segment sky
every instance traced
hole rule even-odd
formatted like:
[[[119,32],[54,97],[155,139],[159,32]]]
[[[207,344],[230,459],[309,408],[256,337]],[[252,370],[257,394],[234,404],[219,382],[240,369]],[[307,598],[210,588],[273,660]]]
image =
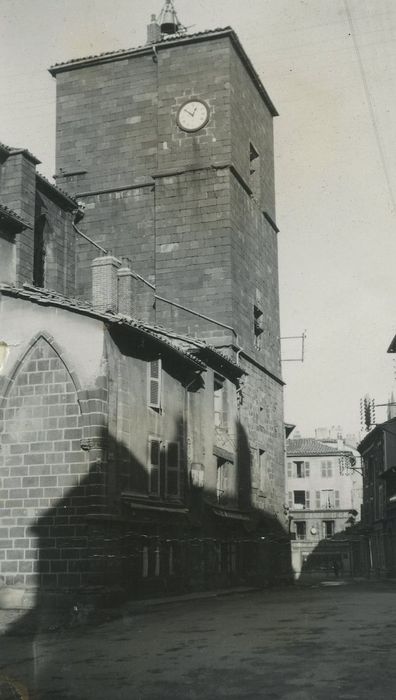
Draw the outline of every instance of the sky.
[[[396,103],[396,3],[392,0],[243,0],[175,0],[180,20],[193,32],[232,25],[281,115],[275,119],[275,156],[282,337],[306,335],[303,362],[287,360],[301,358],[301,340],[282,340],[286,421],[296,424],[303,435],[313,435],[316,427],[341,425],[345,433],[360,431],[360,400],[367,392],[379,404],[386,403],[395,383],[395,359],[386,352],[395,332],[396,264],[396,122],[392,108]],[[55,81],[46,70],[50,65],[73,58],[145,44],[147,24],[151,13],[159,14],[164,0],[0,0],[0,140],[8,145],[28,147],[42,161],[41,172],[50,178],[55,170]],[[377,421],[386,420],[385,408],[377,408]]]

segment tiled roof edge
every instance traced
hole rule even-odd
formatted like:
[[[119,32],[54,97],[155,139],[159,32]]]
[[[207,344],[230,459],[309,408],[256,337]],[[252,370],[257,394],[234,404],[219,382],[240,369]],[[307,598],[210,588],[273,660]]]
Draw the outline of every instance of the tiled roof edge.
[[[73,210],[78,208],[77,200],[67,193],[62,189],[58,186],[53,183],[40,173],[36,172],[36,178],[40,184],[46,188],[51,190],[54,194],[63,200],[69,205],[69,209]]]
[[[116,313],[104,312],[97,311],[87,302],[83,302],[44,288],[37,288],[28,284],[24,284],[22,288],[11,285],[0,283],[0,293],[29,300],[41,304],[63,308],[75,312],[84,314],[116,325],[120,325],[126,328],[133,329],[149,336],[183,358],[187,362],[202,370],[206,370],[206,365],[196,358],[162,338],[157,334],[149,329],[144,323],[131,317]]]
[[[36,165],[41,164],[40,160],[26,148],[22,148],[12,147],[0,142],[0,149],[7,153],[9,155],[14,155],[23,154]]]
[[[105,62],[108,60],[115,60],[122,59],[130,55],[142,54],[147,53],[152,53],[154,45],[157,50],[165,45],[167,46],[173,43],[185,43],[186,41],[226,33],[233,31],[230,27],[226,27],[186,35],[174,36],[168,39],[164,39],[153,44],[149,43],[130,48],[104,52],[74,59],[68,61],[55,64],[48,69],[51,74],[55,76],[58,72],[80,67],[82,65],[100,62]]]
[[[173,45],[179,45],[191,43],[207,39],[213,39],[221,37],[229,36],[237,52],[248,71],[259,92],[268,108],[272,116],[278,116],[278,113],[251,61],[245,51],[236,33],[230,26],[224,28],[220,28],[179,36],[174,36],[168,39],[164,39],[156,43],[143,45],[133,48],[109,52],[104,52],[100,54],[79,58],[53,65],[49,69],[50,74],[55,78],[58,73],[76,69],[80,67],[104,63],[127,58],[130,56],[149,54],[153,52],[153,47],[157,51]]]
[[[25,221],[14,211],[8,207],[0,203],[0,218],[4,218],[11,221],[15,224],[19,225],[21,228],[27,228],[32,229],[32,226]]]

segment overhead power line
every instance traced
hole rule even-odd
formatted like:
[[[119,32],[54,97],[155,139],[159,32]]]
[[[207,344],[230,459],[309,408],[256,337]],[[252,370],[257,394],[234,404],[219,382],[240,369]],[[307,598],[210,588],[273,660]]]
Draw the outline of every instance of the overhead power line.
[[[396,204],[388,169],[381,137],[379,131],[375,112],[368,83],[366,76],[361,54],[357,40],[355,29],[350,10],[348,4],[348,0],[344,0],[344,5],[350,30],[350,34],[352,39],[357,59],[362,82],[369,111],[372,124],[377,145],[382,166],[393,211],[393,213],[396,213]]]

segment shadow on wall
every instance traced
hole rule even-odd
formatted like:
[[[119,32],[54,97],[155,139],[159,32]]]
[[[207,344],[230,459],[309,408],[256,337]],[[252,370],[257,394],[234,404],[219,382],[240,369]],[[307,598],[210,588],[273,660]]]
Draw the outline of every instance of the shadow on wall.
[[[148,471],[125,446],[103,433],[101,441],[101,454],[84,478],[31,526],[31,535],[38,542],[34,567],[37,586],[35,606],[8,629],[7,653],[3,657],[2,674],[15,677],[12,655],[13,645],[24,646],[26,657],[21,680],[36,698],[46,698],[54,674],[61,668],[63,677],[72,679],[72,667],[68,675],[67,659],[54,654],[43,663],[37,657],[37,651],[51,624],[47,606],[57,607],[58,624],[66,628],[92,620],[103,621],[104,612],[95,614],[95,607],[119,606],[117,614],[127,614],[128,601],[132,599],[244,584],[264,585],[291,580],[290,543],[281,525],[274,517],[254,509],[251,502],[251,469],[249,444],[243,425],[238,425],[237,436],[240,471],[237,479],[239,498],[226,509],[219,509],[217,494],[186,484],[187,474],[183,474],[185,498],[163,499],[161,489],[158,497],[138,497],[138,489],[148,488]],[[175,431],[175,442],[185,433],[186,425],[180,420]],[[160,482],[165,476],[165,465],[162,460],[159,465]]]

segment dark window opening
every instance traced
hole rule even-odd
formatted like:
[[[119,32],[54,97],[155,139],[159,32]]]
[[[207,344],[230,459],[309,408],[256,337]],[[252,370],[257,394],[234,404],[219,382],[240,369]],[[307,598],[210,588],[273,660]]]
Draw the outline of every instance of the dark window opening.
[[[216,427],[221,428],[227,428],[227,412],[226,395],[225,382],[224,377],[216,373],[214,377],[214,423]]]
[[[250,145],[249,157],[250,161],[250,186],[252,191],[252,195],[255,199],[259,200],[260,196],[260,158],[259,154],[251,142]]]
[[[262,349],[262,336],[264,328],[263,325],[263,321],[264,319],[262,310],[256,305],[254,305],[254,347],[259,350]]]
[[[335,524],[333,520],[329,520],[327,521],[323,521],[323,534],[325,538],[329,538],[333,536],[335,528]]]
[[[179,496],[181,491],[180,447],[179,442],[173,442],[163,441],[158,438],[149,438],[148,486],[148,493],[153,496],[167,497],[174,498]]]
[[[300,505],[304,507],[306,502],[305,495],[305,491],[301,491],[297,490],[299,491],[294,491],[294,505]]]
[[[41,214],[35,221],[34,230],[34,247],[33,270],[33,282],[34,286],[41,287],[45,286],[45,234],[46,219],[45,214]]]
[[[295,525],[296,537],[297,540],[305,540],[306,538],[306,522],[304,521],[295,521]]]
[[[233,463],[219,457],[217,459],[217,483],[216,487],[217,491],[217,499],[218,503],[223,504],[229,503],[235,500],[235,469]]]
[[[310,491],[294,490],[293,493],[293,507],[296,509],[310,509]]]
[[[265,450],[261,449],[258,450],[259,462],[259,470],[260,488],[260,492],[264,492],[266,488],[266,461]]]

